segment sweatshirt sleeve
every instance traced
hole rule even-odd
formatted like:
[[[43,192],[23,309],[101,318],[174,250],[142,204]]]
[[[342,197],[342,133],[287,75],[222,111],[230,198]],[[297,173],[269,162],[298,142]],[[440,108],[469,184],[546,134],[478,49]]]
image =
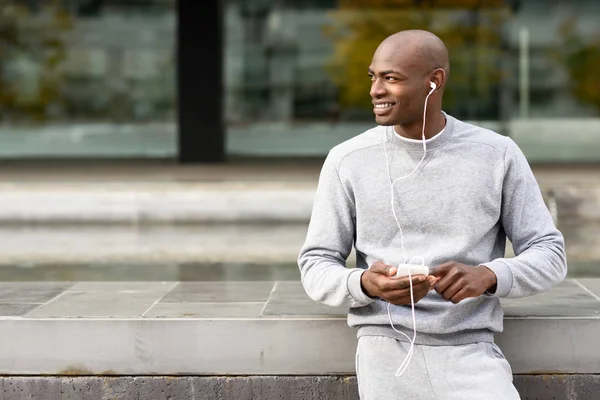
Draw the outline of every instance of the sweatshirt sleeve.
[[[497,280],[496,296],[516,298],[534,295],[550,288],[564,279],[567,272],[567,266],[564,239],[560,231],[556,228],[537,182],[524,154],[512,140],[508,138],[509,142],[505,157],[505,172],[503,185],[501,222],[506,235],[512,243],[515,254],[514,258],[500,258],[484,264],[496,274]]]
[[[361,286],[361,277],[364,270],[359,268],[346,268],[346,261],[352,249],[355,232],[355,206],[352,198],[344,188],[337,168],[330,153],[325,161],[321,171],[306,239],[298,258],[302,284],[309,297],[314,300],[330,306],[345,306],[351,308],[364,306],[374,301],[363,292]]]

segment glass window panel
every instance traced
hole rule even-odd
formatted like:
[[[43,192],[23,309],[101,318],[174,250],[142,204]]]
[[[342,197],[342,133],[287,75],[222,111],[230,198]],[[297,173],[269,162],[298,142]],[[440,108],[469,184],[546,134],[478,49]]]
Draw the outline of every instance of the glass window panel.
[[[175,0],[4,0],[0,6],[0,135],[3,142],[0,157],[130,157],[145,156],[174,157],[176,148],[175,123],[176,106],[175,75],[175,37],[176,17]]]

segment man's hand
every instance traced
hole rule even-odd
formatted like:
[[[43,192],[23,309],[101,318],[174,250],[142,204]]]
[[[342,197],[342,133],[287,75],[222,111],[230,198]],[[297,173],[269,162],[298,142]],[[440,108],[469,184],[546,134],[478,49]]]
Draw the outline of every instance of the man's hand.
[[[438,282],[435,285],[435,289],[444,299],[456,304],[467,298],[477,297],[489,290],[495,290],[497,279],[495,273],[485,266],[470,266],[456,262],[451,261],[435,267],[430,270],[430,275],[435,276]]]
[[[408,277],[402,278],[393,278],[397,271],[396,267],[378,261],[362,274],[361,283],[363,290],[367,296],[374,297],[378,297],[392,304],[399,305],[404,305],[411,304],[410,283]],[[424,297],[433,287],[434,277],[426,277],[423,275],[413,275],[412,277],[414,302],[416,303]]]

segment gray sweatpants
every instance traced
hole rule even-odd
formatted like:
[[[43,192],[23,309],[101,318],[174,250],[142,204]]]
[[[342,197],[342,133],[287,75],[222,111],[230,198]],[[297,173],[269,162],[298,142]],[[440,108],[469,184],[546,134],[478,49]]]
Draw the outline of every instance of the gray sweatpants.
[[[405,357],[410,347],[410,343],[402,342],[391,338],[379,336],[363,336],[359,338],[356,356],[356,367],[359,390],[361,400],[516,400],[521,399],[513,384],[511,367],[496,344],[485,342],[453,346],[437,346],[415,345],[412,360],[402,376],[396,378],[395,374]]]

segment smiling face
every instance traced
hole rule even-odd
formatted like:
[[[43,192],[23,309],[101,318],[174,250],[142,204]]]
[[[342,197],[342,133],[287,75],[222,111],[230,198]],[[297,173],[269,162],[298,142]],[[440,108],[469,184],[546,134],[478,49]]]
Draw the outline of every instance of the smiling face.
[[[429,75],[432,70],[430,65],[421,57],[414,44],[409,41],[402,43],[392,40],[383,42],[375,52],[369,70],[369,74],[372,83],[370,93],[374,107],[375,119],[378,124],[387,126],[396,125],[406,125],[421,121],[422,117],[425,98],[429,91]]]

